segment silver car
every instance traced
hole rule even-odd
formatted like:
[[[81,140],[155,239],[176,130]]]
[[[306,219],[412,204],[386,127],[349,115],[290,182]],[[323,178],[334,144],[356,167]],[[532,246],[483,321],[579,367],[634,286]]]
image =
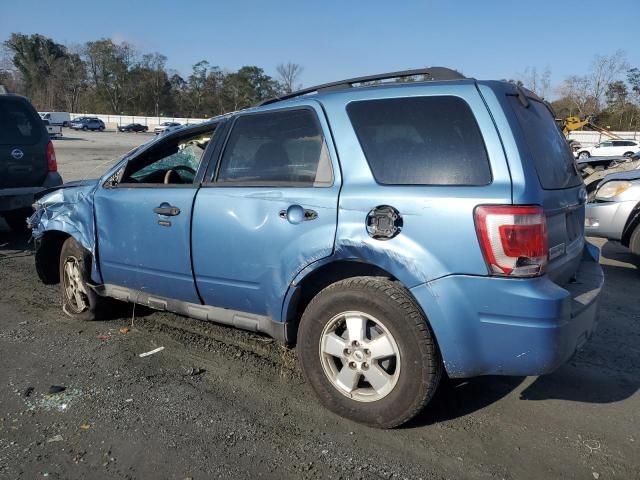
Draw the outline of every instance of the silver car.
[[[619,241],[625,246],[629,247],[633,254],[640,255],[640,169],[607,175],[598,186],[591,202],[587,204],[585,215],[585,235]]]

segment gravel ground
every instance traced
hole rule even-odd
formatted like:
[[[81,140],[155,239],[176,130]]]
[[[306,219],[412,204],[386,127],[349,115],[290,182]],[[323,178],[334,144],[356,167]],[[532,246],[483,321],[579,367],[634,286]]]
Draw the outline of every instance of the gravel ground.
[[[37,279],[27,238],[0,227],[0,478],[248,478],[388,478],[521,479],[564,478],[587,479],[640,479],[640,305],[637,300],[640,283],[637,261],[620,245],[601,242],[607,282],[603,296],[599,330],[585,349],[554,374],[542,377],[486,377],[463,381],[445,380],[432,404],[410,425],[394,431],[373,430],[334,416],[320,406],[301,377],[295,354],[264,337],[173,315],[124,306],[114,309],[110,321],[77,323],[61,312],[58,288],[41,285]],[[109,133],[73,133],[79,140],[56,140],[60,169],[67,180],[83,178],[88,170],[147,140],[147,136]],[[162,346],[165,350],[142,359],[137,355]],[[65,386],[62,392],[49,394],[50,386]],[[107,149],[100,145],[115,142]]]

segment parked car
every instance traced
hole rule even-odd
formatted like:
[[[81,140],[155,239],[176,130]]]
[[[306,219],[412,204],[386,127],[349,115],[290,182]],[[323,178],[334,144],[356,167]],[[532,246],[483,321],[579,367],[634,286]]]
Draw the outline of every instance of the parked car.
[[[607,140],[590,147],[581,147],[577,152],[577,157],[580,159],[586,159],[590,157],[626,156],[627,157],[640,150],[640,146],[637,141],[629,140]]]
[[[73,120],[70,125],[71,128],[75,130],[81,130],[88,131],[86,130],[98,131],[102,131],[105,129],[105,125],[103,121],[96,117],[81,117],[81,118]]]
[[[48,120],[42,120],[44,124],[48,134],[50,138],[54,138],[63,136],[62,131],[62,127],[59,125],[51,125]]]
[[[580,171],[589,197],[588,196],[589,201],[592,199],[596,189],[602,180],[607,176],[613,173],[634,170],[640,170],[640,154],[635,154],[630,157],[615,157],[606,167],[602,168],[582,165],[577,165]]]
[[[154,133],[157,135],[163,132],[167,128],[180,126],[181,124],[177,122],[164,122],[160,124],[155,128],[154,129]]]
[[[541,98],[508,82],[468,80],[450,69],[436,68],[351,79],[302,90],[256,106],[160,136],[117,163],[98,180],[58,190],[40,199],[32,218],[37,270],[45,283],[61,283],[65,313],[80,320],[92,320],[104,312],[104,299],[110,297],[264,333],[297,348],[305,377],[324,405],[341,416],[386,429],[407,422],[429,403],[443,374],[460,378],[482,375],[537,375],[551,372],[570,358],[593,333],[603,277],[597,249],[584,240],[585,190],[567,143]],[[439,81],[367,84],[401,75],[425,76]]]
[[[39,112],[40,117],[44,120],[49,121],[50,125],[55,126],[68,127],[71,122],[70,114],[67,112]]]
[[[620,242],[631,250],[635,255],[640,255],[640,170],[637,169],[609,174],[600,182],[595,192],[593,200],[586,206],[585,233],[590,236],[604,238]]]
[[[148,130],[148,126],[137,123],[132,123],[122,126],[118,126],[118,131],[123,132],[147,132]]]
[[[58,173],[54,147],[43,122],[29,101],[25,97],[9,94],[0,94],[0,214],[13,230],[25,230],[27,226],[26,220],[31,215],[34,196],[48,188],[60,185],[63,181]]]

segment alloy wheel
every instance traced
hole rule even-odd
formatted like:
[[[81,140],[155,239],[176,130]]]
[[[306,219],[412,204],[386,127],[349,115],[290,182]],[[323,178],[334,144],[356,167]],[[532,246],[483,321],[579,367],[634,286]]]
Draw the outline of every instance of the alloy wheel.
[[[81,276],[81,272],[79,262],[76,258],[71,256],[66,259],[63,269],[63,274],[64,290],[67,300],[68,305],[74,313],[81,313],[89,308],[89,303],[87,294],[84,283]]]
[[[320,337],[319,352],[324,373],[333,386],[343,395],[360,402],[371,402],[379,400],[391,393],[398,380],[401,367],[400,351],[394,338],[381,321],[372,316],[360,311],[347,311],[334,316],[326,325]]]

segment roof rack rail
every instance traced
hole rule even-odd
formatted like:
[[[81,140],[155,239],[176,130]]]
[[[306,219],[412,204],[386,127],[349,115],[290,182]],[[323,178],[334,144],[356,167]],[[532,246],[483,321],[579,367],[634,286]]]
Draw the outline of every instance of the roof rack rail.
[[[446,80],[458,80],[468,78],[457,71],[444,67],[429,67],[427,68],[399,71],[392,72],[360,77],[337,81],[306,88],[284,95],[267,99],[258,104],[258,106],[266,105],[308,94],[325,90],[336,90],[344,88],[350,88],[355,84],[385,80],[422,75],[433,81]]]

